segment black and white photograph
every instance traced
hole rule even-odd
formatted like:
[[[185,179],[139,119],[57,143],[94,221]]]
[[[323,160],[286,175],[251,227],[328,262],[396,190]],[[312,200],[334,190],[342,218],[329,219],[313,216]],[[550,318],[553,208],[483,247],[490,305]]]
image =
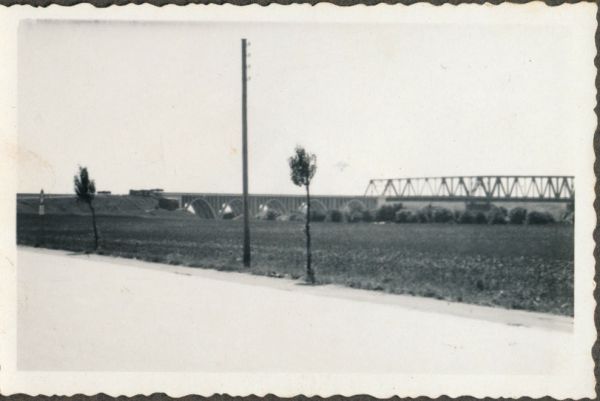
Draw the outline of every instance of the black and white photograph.
[[[2,278],[3,333],[0,337],[0,382],[3,392],[37,394],[105,393],[112,396],[159,392],[170,394],[293,395],[460,396],[594,398],[592,346],[596,336],[593,318],[594,139],[596,4],[565,4],[555,7],[532,3],[498,5],[341,7],[331,5],[272,7],[201,6],[158,9],[149,6],[97,9],[88,6],[2,9],[5,65],[1,78],[3,120]]]

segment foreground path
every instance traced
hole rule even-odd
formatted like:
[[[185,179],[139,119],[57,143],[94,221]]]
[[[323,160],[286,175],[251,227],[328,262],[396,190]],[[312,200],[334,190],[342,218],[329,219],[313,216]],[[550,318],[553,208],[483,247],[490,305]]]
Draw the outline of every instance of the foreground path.
[[[572,323],[570,318],[481,307],[328,286],[308,287],[286,280],[155,264],[96,256],[74,255],[65,252],[18,248],[18,369],[36,370],[204,371],[375,372],[511,374],[560,374],[568,365],[573,348]]]

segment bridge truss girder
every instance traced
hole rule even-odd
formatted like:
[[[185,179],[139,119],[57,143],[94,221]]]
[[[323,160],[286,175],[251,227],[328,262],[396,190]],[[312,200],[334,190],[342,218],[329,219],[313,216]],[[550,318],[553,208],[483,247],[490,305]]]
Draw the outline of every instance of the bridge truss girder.
[[[560,202],[573,202],[575,196],[574,177],[570,176],[454,176],[450,177],[427,177],[407,178],[371,179],[365,191],[365,196],[375,196],[401,200],[441,200],[445,199],[471,201],[537,201]]]

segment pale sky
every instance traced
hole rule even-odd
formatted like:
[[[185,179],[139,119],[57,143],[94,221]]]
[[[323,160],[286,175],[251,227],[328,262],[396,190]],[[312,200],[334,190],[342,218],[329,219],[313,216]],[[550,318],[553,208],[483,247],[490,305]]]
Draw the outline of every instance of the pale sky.
[[[250,193],[302,193],[290,182],[287,161],[297,143],[318,155],[318,169],[311,192],[319,194],[363,194],[370,178],[421,176],[509,174],[575,174],[576,148],[572,128],[588,109],[577,101],[594,83],[577,81],[583,63],[575,57],[579,48],[567,26],[388,24],[308,24],[67,22],[31,21],[20,24],[18,97],[19,192],[72,192],[72,178],[79,164],[87,166],[99,189],[122,193],[132,188],[162,188],[168,191],[241,192],[241,71],[240,38],[250,40],[249,101]]]

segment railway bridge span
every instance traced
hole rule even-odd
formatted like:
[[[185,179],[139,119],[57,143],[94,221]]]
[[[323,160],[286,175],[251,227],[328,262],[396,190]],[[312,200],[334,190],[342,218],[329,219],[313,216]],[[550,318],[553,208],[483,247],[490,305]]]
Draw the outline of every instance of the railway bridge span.
[[[411,202],[432,204],[453,202],[467,204],[538,203],[551,203],[573,207],[575,199],[575,185],[573,176],[448,176],[440,177],[387,178],[370,180],[363,195],[311,195],[311,208],[322,211],[352,209],[374,209],[386,203]],[[206,218],[220,218],[226,213],[241,215],[243,207],[242,195],[238,193],[165,192],[161,190],[131,190],[130,195],[161,197],[177,200],[180,208],[192,208],[198,216]],[[265,194],[250,194],[248,198],[250,215],[255,215],[262,210],[271,209],[283,214],[301,210],[305,205],[305,195]],[[40,194],[30,193],[18,193],[17,199],[38,199]],[[46,198],[74,197],[74,194],[45,194]],[[120,195],[98,194],[107,197]]]
[[[343,210],[348,208],[373,209],[387,203],[408,202],[425,202],[433,204],[437,203],[456,202],[468,204],[537,203],[554,203],[572,207],[575,197],[574,176],[450,176],[448,177],[427,177],[405,178],[371,179],[362,196],[340,195],[319,195],[311,196],[311,208],[326,212],[333,209]],[[192,206],[196,213],[206,218],[217,218],[223,215],[226,210],[238,216],[242,213],[243,203],[241,194],[194,193],[165,192],[162,196],[178,200],[180,207],[188,208]],[[305,195],[257,194],[249,194],[249,210],[253,216],[265,208],[272,209],[284,214],[299,210],[305,205]]]
[[[432,202],[436,201],[481,202],[526,202],[573,203],[575,198],[574,176],[448,176],[446,177],[424,177],[371,179],[363,195],[368,196],[376,196],[387,201],[421,201]]]

